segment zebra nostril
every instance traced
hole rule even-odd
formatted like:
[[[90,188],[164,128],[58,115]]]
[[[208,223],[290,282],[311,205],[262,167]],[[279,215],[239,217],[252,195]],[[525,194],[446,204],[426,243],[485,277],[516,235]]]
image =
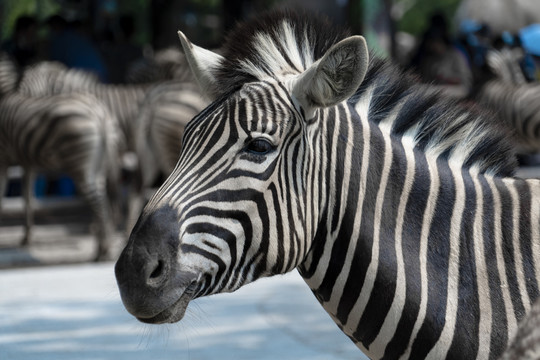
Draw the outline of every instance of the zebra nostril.
[[[149,277],[149,279],[154,280],[158,278],[163,274],[164,270],[164,262],[161,260],[159,260],[156,265],[156,266],[151,273]]]

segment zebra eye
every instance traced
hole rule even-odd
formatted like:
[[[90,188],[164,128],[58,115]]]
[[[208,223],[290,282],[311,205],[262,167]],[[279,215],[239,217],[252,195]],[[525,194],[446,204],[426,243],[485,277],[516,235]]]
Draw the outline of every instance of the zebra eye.
[[[251,153],[259,155],[263,155],[267,154],[273,150],[274,148],[273,144],[271,143],[267,140],[263,138],[258,138],[251,140],[247,145],[246,150]]]

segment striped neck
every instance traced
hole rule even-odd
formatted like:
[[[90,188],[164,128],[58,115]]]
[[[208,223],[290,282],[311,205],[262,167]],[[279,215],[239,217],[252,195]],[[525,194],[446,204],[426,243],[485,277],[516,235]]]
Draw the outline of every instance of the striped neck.
[[[376,358],[385,355],[396,358],[404,354],[413,358],[422,358],[429,354],[439,358],[456,356],[462,358],[501,353],[515,331],[518,322],[530,308],[530,303],[538,297],[538,270],[532,266],[540,257],[540,204],[534,200],[540,198],[540,181],[496,177],[479,173],[474,169],[464,169],[441,157],[437,159],[415,149],[407,136],[399,137],[391,136],[385,127],[370,123],[359,108],[360,119],[353,109],[342,106],[325,112],[326,120],[319,123],[326,128],[312,133],[320,134],[312,141],[319,144],[322,155],[316,158],[327,160],[318,169],[321,175],[320,184],[329,184],[320,195],[320,219],[311,249],[298,269],[320,302],[346,334],[353,338],[367,354]],[[344,113],[351,113],[350,122],[329,121],[328,117],[345,118]]]

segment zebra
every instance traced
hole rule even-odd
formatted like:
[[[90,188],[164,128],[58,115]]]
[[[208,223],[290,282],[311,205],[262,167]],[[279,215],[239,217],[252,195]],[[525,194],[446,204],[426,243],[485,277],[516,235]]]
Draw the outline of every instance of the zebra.
[[[234,290],[257,279],[297,270],[338,327],[370,358],[435,359],[496,358],[501,355],[539,293],[540,235],[540,180],[513,178],[517,158],[505,132],[487,121],[483,112],[430,92],[388,61],[371,56],[362,36],[353,36],[312,15],[285,11],[262,15],[237,27],[227,38],[220,55],[194,45],[179,33],[182,47],[199,84],[214,101],[185,127],[181,156],[173,172],[151,198],[141,214],[114,268],[123,306],[140,321],[154,324],[180,322],[191,299]]]
[[[31,187],[36,171],[61,171],[70,175],[78,189],[91,208],[96,226],[96,237],[98,244],[96,260],[103,260],[111,258],[111,246],[113,226],[105,189],[105,182],[118,174],[118,165],[114,163],[117,142],[115,132],[111,127],[110,113],[98,100],[87,94],[63,94],[35,99],[13,92],[4,95],[0,100],[0,167],[0,191],[4,192],[7,178],[6,173],[8,166],[20,165],[24,168],[25,231],[22,245],[28,245],[31,237],[33,224]]]
[[[496,78],[483,85],[476,99],[479,103],[491,109],[495,114],[509,129],[513,133],[517,151],[521,154],[529,154],[540,153],[540,83],[527,83],[524,75],[519,66],[515,51],[507,49],[502,51],[489,51],[486,61]]]
[[[479,96],[479,102],[495,112],[497,117],[501,118],[504,123],[513,131],[516,144],[516,150],[522,154],[529,154],[540,153],[540,85],[532,83],[518,86],[509,84],[499,81],[492,81],[484,86]]]
[[[181,138],[185,127],[188,122],[208,105],[196,84],[172,81],[161,84],[152,89],[146,97],[137,120],[139,124],[136,143],[136,152],[144,170],[142,177],[144,186],[150,186],[160,170],[167,177],[172,171],[178,160],[181,148]]]

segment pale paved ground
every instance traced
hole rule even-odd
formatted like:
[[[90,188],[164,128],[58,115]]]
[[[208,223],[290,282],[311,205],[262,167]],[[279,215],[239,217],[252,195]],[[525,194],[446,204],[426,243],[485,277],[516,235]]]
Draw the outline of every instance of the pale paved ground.
[[[187,315],[182,323],[164,326],[146,325],[138,322],[125,311],[120,300],[113,273],[113,263],[54,266],[0,271],[0,360],[41,360],[108,359],[127,360],[190,359],[194,360],[217,359],[365,359],[349,339],[345,337],[317,302],[297,272],[269,279],[264,279],[249,285],[232,294],[223,294],[197,300],[189,306]]]

